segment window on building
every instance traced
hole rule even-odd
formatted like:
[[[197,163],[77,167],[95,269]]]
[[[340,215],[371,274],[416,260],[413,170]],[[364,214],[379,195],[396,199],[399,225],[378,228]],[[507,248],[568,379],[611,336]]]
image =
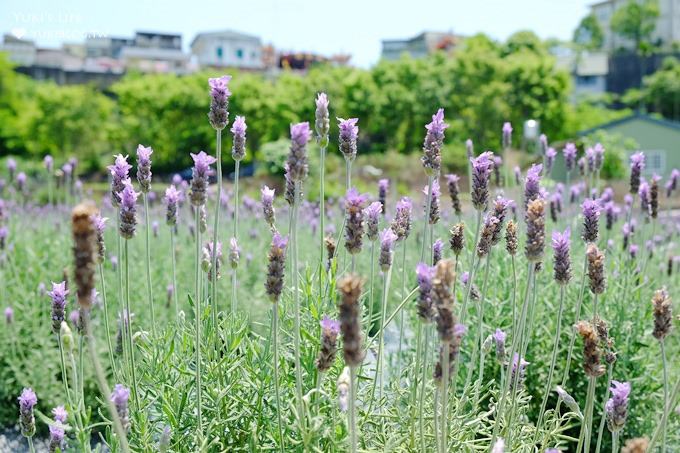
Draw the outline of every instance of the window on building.
[[[582,86],[591,86],[596,84],[597,80],[598,79],[594,76],[577,76],[576,81],[577,85]]]
[[[666,154],[664,150],[645,150],[644,152],[646,156],[646,164],[645,173],[649,175],[656,174],[663,174],[665,171],[666,158]]]
[[[216,48],[216,54],[218,59],[222,59],[223,55],[223,48],[220,46]]]
[[[239,59],[243,59],[244,52],[243,49],[240,48],[236,50],[236,57]]]

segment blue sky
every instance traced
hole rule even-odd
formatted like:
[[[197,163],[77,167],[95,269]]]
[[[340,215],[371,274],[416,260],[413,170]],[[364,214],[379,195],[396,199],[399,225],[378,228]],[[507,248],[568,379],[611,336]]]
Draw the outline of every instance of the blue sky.
[[[588,5],[595,0],[444,0],[416,2],[401,0],[227,0],[219,2],[203,0],[119,0],[113,1],[79,0],[0,0],[0,31],[22,34],[44,46],[59,46],[63,41],[80,42],[86,33],[121,36],[131,35],[135,30],[182,32],[185,49],[198,31],[232,29],[258,35],[267,43],[271,42],[279,49],[312,51],[328,54],[343,52],[352,53],[354,65],[368,66],[378,60],[381,39],[407,37],[425,30],[451,31],[461,34],[486,33],[500,40],[519,29],[531,29],[542,37],[569,38],[578,22],[588,11]]]

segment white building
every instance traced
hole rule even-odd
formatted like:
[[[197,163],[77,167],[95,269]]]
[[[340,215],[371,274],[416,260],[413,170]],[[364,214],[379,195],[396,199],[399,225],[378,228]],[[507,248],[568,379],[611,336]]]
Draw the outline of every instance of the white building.
[[[259,37],[228,30],[223,31],[199,33],[191,43],[191,52],[196,58],[199,65],[213,67],[232,67],[246,69],[260,69],[264,68],[262,57],[262,44]]]
[[[414,37],[406,39],[391,39],[382,41],[382,47],[381,58],[388,60],[398,60],[403,54],[407,54],[414,58],[422,58],[436,51],[451,51],[461,41],[460,37],[448,32],[438,32],[426,31]]]
[[[675,42],[680,42],[680,0],[658,0],[660,14],[657,20],[656,28],[652,36],[652,42],[662,47],[668,48]],[[631,0],[604,0],[590,5],[591,12],[597,19],[603,31],[604,39],[602,48],[608,51],[612,51],[622,48],[628,48],[632,47],[632,43],[613,32],[610,25],[615,11],[627,4]]]
[[[34,64],[36,59],[37,49],[33,41],[17,38],[15,35],[5,34],[3,38],[3,42],[0,46],[0,52],[5,52],[12,63],[19,66],[30,66]]]

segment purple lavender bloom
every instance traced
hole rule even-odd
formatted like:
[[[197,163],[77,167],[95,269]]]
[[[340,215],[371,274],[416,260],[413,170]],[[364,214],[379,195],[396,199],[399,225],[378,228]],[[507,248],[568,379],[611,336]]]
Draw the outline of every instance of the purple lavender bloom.
[[[65,430],[61,426],[57,425],[49,425],[49,440],[48,451],[51,452],[62,451],[63,444],[65,435]]]
[[[315,119],[315,129],[317,133],[317,140],[321,147],[325,148],[328,144],[328,139],[330,126],[329,119],[329,101],[326,93],[318,93],[315,103],[316,104]]]
[[[455,174],[446,174],[447,181],[447,185],[453,208],[456,214],[459,215],[461,214],[461,206],[459,194],[460,192],[459,186],[459,182],[460,178]]]
[[[348,162],[352,162],[356,158],[357,152],[357,141],[359,129],[357,125],[358,118],[351,118],[347,119],[337,118],[339,125],[339,146],[340,150]]]
[[[241,116],[236,116],[232,126],[231,131],[233,135],[232,158],[236,161],[240,161],[245,157],[246,153],[245,144],[246,146],[246,133],[247,127],[245,117]]]
[[[312,134],[308,122],[303,122],[290,125],[291,145],[290,150],[286,164],[287,166],[286,174],[289,180],[293,183],[297,183],[303,181],[308,176],[308,161],[306,147],[307,143],[310,139]]]
[[[525,210],[530,202],[534,200],[540,196],[540,181],[543,167],[542,164],[533,164],[527,172],[525,180],[524,200]]]
[[[230,252],[229,256],[230,264],[232,269],[236,269],[238,266],[240,260],[240,256],[241,252],[236,238],[232,237],[230,240]],[[221,251],[221,246],[218,241],[218,257]]]
[[[120,195],[120,199],[119,232],[122,237],[126,239],[131,239],[135,234],[137,221],[136,216],[136,204],[139,194],[140,193],[135,192],[131,183],[129,180],[124,181],[124,188]]]
[[[154,150],[150,147],[145,147],[139,143],[137,150],[137,165],[138,163],[137,177],[142,193],[148,193],[150,189],[151,179],[151,161],[150,157]]]
[[[43,160],[43,164],[46,170],[51,173],[53,171],[54,161],[52,156],[48,154],[48,155],[45,156]]]
[[[441,239],[437,239],[433,244],[432,247],[433,265],[435,265],[441,260],[444,243]]]
[[[514,171],[515,183],[519,186],[520,184],[521,186],[522,180],[521,170],[519,166],[515,166],[513,170]]]
[[[130,390],[122,385],[120,384],[116,384],[110,397],[110,401],[113,402],[124,429],[127,431],[130,427],[130,423],[128,406],[128,402],[130,395]]]
[[[605,410],[608,427],[611,432],[619,432],[624,426],[627,418],[630,390],[631,392],[631,386],[629,382],[620,382],[612,379],[612,386],[610,389],[612,396],[605,404]]]
[[[596,158],[594,149],[592,147],[588,147],[585,151],[585,156],[587,164],[587,169],[589,174],[591,174],[595,173],[596,169],[595,167],[596,163]]]
[[[556,150],[551,147],[546,150],[545,160],[546,174],[550,175],[553,167],[555,158],[557,154]]]
[[[330,318],[325,314],[320,322],[321,329],[326,331],[333,332],[337,335],[340,331],[340,321]]]
[[[23,172],[21,172],[17,175],[16,179],[17,189],[20,193],[24,192],[27,179],[27,175]]]
[[[4,313],[6,324],[12,324],[14,319],[14,312],[11,306],[9,306],[5,308]]]
[[[378,237],[378,230],[379,218],[382,211],[382,204],[379,202],[372,202],[368,207],[364,209],[364,215],[366,220],[367,232],[367,236],[370,241],[375,241]]]
[[[228,87],[228,84],[231,79],[230,75],[225,75],[218,78],[210,78],[208,82],[209,82],[211,101],[210,108],[208,115],[211,126],[216,130],[221,130],[225,128],[228,122],[228,104],[231,93]]]
[[[10,157],[9,159],[8,157],[6,164],[9,175],[9,179],[11,183],[14,179],[14,176],[17,169],[17,164],[16,160]]]
[[[170,226],[174,226],[177,224],[178,210],[178,204],[180,200],[181,193],[176,189],[174,185],[170,185],[165,191],[164,201],[167,207],[166,212],[166,224]]]
[[[387,193],[389,189],[389,179],[380,179],[378,182],[378,198],[381,205],[381,213],[384,214],[386,213],[386,203]]]
[[[182,184],[183,180],[180,174],[174,174],[172,178],[171,184],[175,186],[179,186]]]
[[[403,197],[396,203],[396,212],[393,220],[391,224],[391,228],[398,237],[398,241],[405,240],[410,235],[411,227],[412,203],[408,197]]]
[[[285,269],[285,251],[287,244],[287,237],[282,237],[278,232],[274,232],[268,257],[267,274],[265,282],[265,291],[267,295],[273,303],[277,303],[283,290],[283,284]]]
[[[54,417],[55,421],[59,422],[60,423],[65,423],[67,422],[68,414],[63,405],[56,407],[52,409],[52,413]]]
[[[502,196],[498,196],[494,202],[493,211],[493,215],[498,221],[494,230],[493,235],[491,241],[491,245],[495,245],[499,243],[501,239],[505,219],[507,212],[508,207],[511,205],[512,201],[504,198]]]
[[[645,181],[643,179],[638,188],[638,193],[640,200],[640,207],[643,214],[649,216],[651,211],[650,208],[650,185]]]
[[[635,260],[637,256],[639,251],[639,246],[635,244],[630,244],[629,248],[629,252],[631,259]]]
[[[474,156],[474,147],[473,142],[472,140],[468,138],[465,143],[466,151],[466,155],[469,162]]]
[[[435,276],[435,267],[426,265],[425,263],[419,263],[416,268],[417,282],[418,283],[419,295],[417,306],[418,315],[423,321],[427,322],[432,321],[434,315],[432,294],[433,288],[433,280]]]
[[[273,202],[275,194],[275,190],[270,188],[265,184],[261,189],[261,200],[263,212],[265,220],[269,226],[271,231],[276,231],[275,222],[275,212]]]
[[[1,226],[0,229],[0,250],[4,250],[6,245],[7,238],[9,234],[9,229],[5,226]]]
[[[346,222],[345,235],[345,247],[350,254],[356,254],[360,252],[362,247],[362,239],[364,232],[364,213],[363,208],[368,198],[366,195],[360,195],[356,189],[352,188],[348,190],[345,199]]]
[[[586,160],[585,156],[582,156],[582,157],[578,159],[577,164],[579,171],[580,176],[585,176],[586,170]]]
[[[481,211],[485,210],[487,206],[489,194],[489,180],[491,172],[493,168],[493,153],[486,151],[475,158],[471,159],[472,171],[472,181],[471,200],[476,210]]]
[[[506,121],[503,125],[502,130],[502,145],[503,149],[507,149],[510,148],[512,141],[512,133],[513,129],[511,123]]]
[[[593,148],[594,158],[594,169],[596,172],[600,172],[603,166],[605,149],[601,143],[596,143]]]
[[[430,210],[427,214],[429,219],[428,221],[430,225],[434,225],[439,221],[440,217],[439,201],[441,193],[439,183],[437,179],[432,180],[432,192],[431,196],[429,200],[430,204]],[[423,189],[423,193],[426,197],[425,205],[425,209],[427,209],[427,201],[429,193],[429,186],[425,186]]]
[[[426,173],[431,176],[439,174],[441,167],[441,149],[443,145],[444,135],[444,131],[449,125],[444,122],[444,111],[441,107],[432,117],[432,121],[424,127],[427,131],[423,146],[423,155],[421,161]]]
[[[539,137],[539,141],[541,153],[542,156],[545,156],[548,148],[548,139],[546,135],[542,133]]]
[[[582,203],[582,211],[584,219],[582,238],[586,243],[593,243],[597,241],[599,232],[599,226],[600,208],[597,202],[589,198]]]
[[[127,162],[128,156],[124,156],[121,154],[117,154],[115,158],[114,164],[107,167],[112,177],[111,188],[111,198],[112,204],[116,207],[118,207],[120,203],[120,194],[124,188],[124,181],[129,178],[128,172],[133,167]]]
[[[640,179],[642,171],[645,167],[645,156],[643,152],[638,152],[633,154],[630,158],[630,165],[631,171],[629,189],[630,193],[634,194],[638,192],[640,185]]]
[[[604,204],[604,208],[606,221],[606,230],[612,230],[613,226],[617,219],[620,211],[620,209],[614,202],[610,201]]]
[[[47,293],[50,297],[52,301],[51,304],[51,311],[52,327],[54,334],[58,333],[62,322],[65,318],[65,313],[66,299],[70,291],[66,287],[66,282],[63,281],[59,283],[52,282],[52,291]]]
[[[207,189],[209,182],[209,178],[212,173],[210,166],[216,162],[215,158],[201,151],[197,154],[190,153],[191,156],[194,162],[194,166],[192,169],[191,192],[190,196],[192,205],[198,207],[205,204],[207,197]]]
[[[563,154],[565,162],[565,165],[567,172],[571,172],[574,168],[576,160],[577,149],[574,143],[567,143],[563,150]]]
[[[553,232],[552,239],[552,245],[554,253],[554,277],[558,284],[566,285],[570,281],[571,277],[570,246],[570,229],[567,227],[563,233],[557,231]]]
[[[20,412],[20,424],[22,435],[26,437],[32,437],[35,433],[35,425],[34,408],[38,401],[36,394],[31,388],[24,388],[18,399]]]
[[[380,235],[381,244],[379,260],[379,266],[383,272],[387,272],[392,264],[392,258],[394,245],[397,239],[397,235],[389,228],[385,228]]]
[[[521,386],[525,376],[526,368],[530,363],[525,360],[523,356],[520,360],[519,354],[515,353],[512,360],[511,377],[513,384],[515,380],[515,374],[518,367],[519,362],[519,368],[518,385]]]
[[[507,335],[503,330],[497,328],[495,332],[492,336],[492,338],[495,344],[496,356],[497,359],[500,364],[504,364],[507,358],[506,355],[505,343]]]
[[[678,185],[680,181],[680,170],[674,168],[671,172],[669,181],[671,185],[671,188],[674,192],[678,187]]]

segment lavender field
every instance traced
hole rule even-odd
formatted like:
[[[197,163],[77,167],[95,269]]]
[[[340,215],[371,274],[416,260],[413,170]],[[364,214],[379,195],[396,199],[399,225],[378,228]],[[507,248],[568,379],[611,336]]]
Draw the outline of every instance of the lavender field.
[[[59,451],[227,452],[236,451],[601,452],[680,452],[680,344],[673,307],[680,288],[680,171],[674,170],[666,181],[645,171],[644,152],[626,158],[626,183],[601,178],[604,163],[618,154],[598,144],[583,150],[570,143],[556,150],[545,136],[524,169],[508,162],[518,136],[509,123],[499,124],[494,143],[467,143],[467,172],[450,175],[442,165],[443,142],[455,112],[433,111],[431,123],[420,126],[423,138],[419,188],[404,187],[402,173],[367,176],[359,171],[363,157],[358,146],[362,118],[337,119],[339,149],[329,147],[334,100],[323,93],[297,102],[315,105],[315,116],[291,126],[284,181],[239,177],[240,164],[248,154],[247,119],[229,110],[230,76],[206,80],[205,111],[216,138],[213,149],[191,150],[192,175],[160,178],[153,174],[154,142],[110,158],[106,193],[79,177],[79,161],[57,162],[48,155],[30,178],[22,167],[38,164],[8,158],[0,172],[0,303],[5,314],[0,330],[0,424],[21,431],[21,449]],[[343,158],[343,197],[326,194],[326,154]],[[566,166],[566,184],[552,178],[556,161]],[[222,163],[234,161],[235,179],[222,174]]]

